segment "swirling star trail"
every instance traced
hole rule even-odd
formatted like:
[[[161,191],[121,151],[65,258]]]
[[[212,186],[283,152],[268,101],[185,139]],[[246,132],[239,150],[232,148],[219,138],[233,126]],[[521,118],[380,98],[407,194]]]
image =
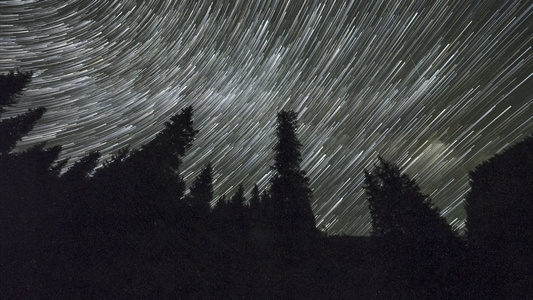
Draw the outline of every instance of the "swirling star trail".
[[[48,111],[32,132],[20,144],[21,148],[40,142],[63,145],[62,156],[75,160],[91,150],[100,150],[105,158],[128,144],[134,149],[154,137],[169,117],[187,105],[194,105],[196,127],[200,132],[182,167],[182,175],[189,183],[205,163],[212,162],[215,168],[216,195],[232,194],[240,182],[249,190],[256,182],[262,190],[267,187],[271,163],[276,111],[291,108],[299,112],[304,171],[308,171],[314,193],[313,207],[318,225],[330,233],[369,234],[370,226],[367,205],[362,188],[363,169],[372,167],[378,154],[397,163],[417,181],[456,229],[464,226],[463,198],[468,189],[468,171],[487,158],[532,132],[533,4],[529,1],[268,1],[260,0],[206,1],[0,1],[0,70],[34,70],[34,78],[20,102],[6,117],[36,106],[46,106]]]

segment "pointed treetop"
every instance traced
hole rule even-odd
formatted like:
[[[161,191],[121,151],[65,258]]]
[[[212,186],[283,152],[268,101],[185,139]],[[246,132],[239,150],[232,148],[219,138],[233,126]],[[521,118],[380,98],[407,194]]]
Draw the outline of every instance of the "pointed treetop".
[[[63,174],[62,178],[71,182],[78,181],[82,181],[88,178],[90,173],[95,169],[98,163],[100,157],[100,153],[96,151],[93,151],[88,154],[75,163],[68,171]]]
[[[200,174],[196,178],[190,190],[190,205],[195,207],[199,207],[209,210],[210,206],[210,203],[213,199],[213,194],[212,171],[212,166],[209,162],[202,170]]]
[[[251,192],[251,197],[249,203],[250,208],[254,208],[259,207],[261,200],[261,198],[259,190],[257,184],[255,184]]]
[[[298,118],[296,113],[290,110],[288,111],[284,110],[279,112],[277,117],[278,125],[276,131],[276,133],[278,140],[274,148],[276,154],[273,168],[281,175],[283,175],[287,172],[300,172],[301,155],[300,151],[302,146],[297,137],[298,123]]]
[[[270,208],[271,227],[284,232],[298,232],[307,234],[316,232],[315,218],[310,204],[312,196],[312,191],[309,186],[309,179],[300,167],[301,160],[301,149],[302,145],[297,138],[297,132],[298,128],[297,115],[294,111],[281,111],[278,115],[278,125],[276,131],[278,140],[274,148],[275,154],[273,169],[275,173],[271,179],[270,194],[270,198],[268,201],[272,204],[265,204]]]
[[[230,202],[233,207],[243,207],[246,200],[245,195],[244,187],[240,184],[237,190],[233,196],[231,197]]]
[[[177,168],[181,162],[181,158],[190,147],[191,146],[198,131],[193,128],[193,110],[191,105],[181,110],[181,112],[171,117],[170,121],[165,123],[165,128],[155,136],[154,140],[142,147],[143,156],[148,154],[157,159],[157,164],[161,165],[165,165],[172,169]]]

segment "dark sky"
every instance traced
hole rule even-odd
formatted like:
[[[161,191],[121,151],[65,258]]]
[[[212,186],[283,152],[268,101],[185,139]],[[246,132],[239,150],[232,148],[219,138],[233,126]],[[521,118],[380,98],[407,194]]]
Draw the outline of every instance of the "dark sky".
[[[464,226],[463,198],[468,189],[467,172],[484,160],[533,132],[533,29],[533,3],[526,1],[270,1],[263,0],[205,1],[8,1],[0,3],[0,72],[16,68],[35,71],[33,81],[12,114],[37,106],[47,106],[48,112],[30,135],[24,138],[21,147],[44,141],[50,145],[63,144],[62,157],[78,158],[90,150],[101,150],[105,158],[126,145],[137,147],[146,142],[163,127],[166,120],[187,105],[194,105],[196,127],[200,132],[182,167],[182,173],[189,183],[207,161],[214,163],[217,195],[232,194],[240,182],[249,191],[256,182],[262,190],[267,187],[272,162],[276,111],[291,108],[299,112],[301,127],[299,134],[303,147],[303,169],[307,170],[314,193],[313,207],[319,227],[327,228],[329,233],[368,234],[370,229],[368,210],[362,188],[363,169],[373,166],[378,154],[398,164],[419,183],[423,191],[431,196],[453,226],[460,229]]]

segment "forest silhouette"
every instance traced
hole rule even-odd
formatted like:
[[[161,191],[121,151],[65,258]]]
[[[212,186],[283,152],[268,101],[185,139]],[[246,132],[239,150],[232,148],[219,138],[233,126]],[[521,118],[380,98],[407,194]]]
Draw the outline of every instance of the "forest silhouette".
[[[301,167],[301,144],[297,138],[298,120],[295,111],[282,111],[277,114],[276,143],[273,149],[272,175],[268,189],[240,186],[235,194],[216,197],[213,190],[213,165],[207,163],[189,188],[179,173],[180,166],[197,133],[193,125],[193,107],[186,107],[172,117],[152,140],[138,149],[123,149],[107,161],[101,162],[99,152],[91,152],[67,168],[67,160],[58,160],[61,148],[39,144],[22,151],[14,151],[16,145],[46,112],[46,108],[36,108],[18,116],[0,119],[0,299],[525,299],[533,293],[533,135],[528,137],[483,163],[470,173],[471,189],[466,197],[467,231],[463,236],[455,232],[416,183],[396,165],[380,157],[371,170],[365,170],[365,190],[372,221],[372,236],[329,235],[317,229],[311,205],[312,193],[306,173]],[[0,114],[17,103],[19,96],[31,81],[32,72],[10,72],[0,75]],[[247,188],[252,188],[249,199],[245,196]]]

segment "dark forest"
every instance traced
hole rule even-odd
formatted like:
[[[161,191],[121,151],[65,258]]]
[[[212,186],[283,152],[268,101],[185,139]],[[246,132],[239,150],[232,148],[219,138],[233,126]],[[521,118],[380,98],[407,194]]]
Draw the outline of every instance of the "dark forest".
[[[17,144],[46,112],[46,108],[38,107],[18,116],[0,120],[0,299],[524,299],[533,294],[533,137],[528,137],[481,164],[470,172],[470,190],[464,200],[467,217],[465,235],[455,232],[428,196],[423,194],[417,184],[394,163],[380,157],[372,169],[365,171],[365,190],[372,221],[372,236],[329,235],[317,228],[311,204],[312,192],[306,172],[301,169],[301,144],[297,138],[298,116],[295,111],[281,111],[277,114],[276,143],[273,149],[272,175],[268,189],[261,191],[256,187],[240,186],[234,195],[213,195],[213,172],[217,165],[206,164],[191,185],[187,186],[179,171],[182,160],[195,139],[192,107],[186,107],[169,119],[162,131],[139,149],[123,149],[107,161],[101,161],[99,152],[91,152],[67,168],[67,160],[58,160],[61,148],[40,144],[21,151],[14,150]],[[0,114],[15,103],[32,77],[32,72],[12,72],[0,75]],[[247,200],[246,190],[252,190]]]

